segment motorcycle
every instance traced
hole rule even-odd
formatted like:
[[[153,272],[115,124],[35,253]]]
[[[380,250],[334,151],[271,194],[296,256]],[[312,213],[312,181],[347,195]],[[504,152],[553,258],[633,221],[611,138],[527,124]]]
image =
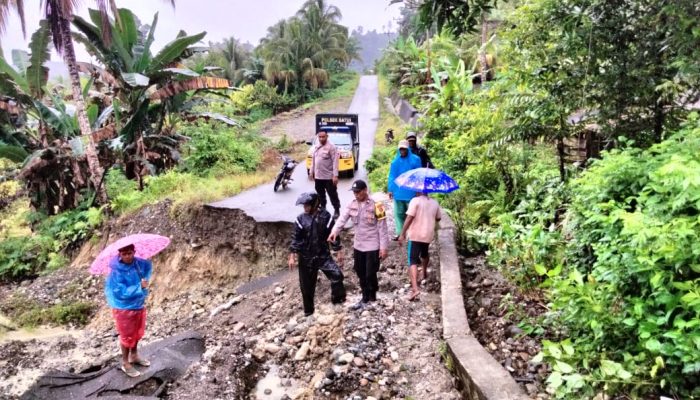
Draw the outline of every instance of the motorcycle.
[[[392,144],[392,143],[394,139],[393,129],[391,128],[387,129],[387,130],[385,134],[385,138],[386,144]]]
[[[281,185],[285,190],[292,180],[292,175],[295,168],[298,164],[296,161],[290,158],[283,155],[281,158],[283,162],[281,169],[276,178],[274,185],[274,190],[276,193]]]

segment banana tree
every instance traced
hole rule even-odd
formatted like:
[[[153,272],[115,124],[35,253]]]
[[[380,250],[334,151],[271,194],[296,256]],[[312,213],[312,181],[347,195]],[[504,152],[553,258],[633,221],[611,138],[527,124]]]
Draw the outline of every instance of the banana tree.
[[[36,209],[51,215],[74,207],[81,201],[81,191],[87,188],[91,175],[85,152],[79,144],[80,129],[76,107],[68,103],[60,96],[47,90],[48,71],[43,64],[48,61],[52,34],[47,21],[41,20],[37,31],[31,36],[30,47],[31,53],[24,61],[25,68],[13,69],[4,58],[0,57],[0,88],[5,95],[0,100],[0,156],[23,164],[18,176],[24,180],[27,186],[31,205]],[[87,119],[92,122],[97,118],[97,105],[91,103],[87,108]],[[88,86],[80,92],[87,92]]]
[[[138,179],[142,186],[142,176],[152,174],[174,165],[179,159],[178,144],[182,138],[163,129],[169,114],[178,112],[188,92],[213,89],[228,88],[229,82],[225,79],[204,76],[183,66],[182,61],[200,50],[192,46],[205,36],[205,32],[189,36],[182,32],[155,55],[151,50],[159,14],[155,14],[151,25],[140,26],[134,14],[129,9],[118,9],[118,21],[110,21],[111,39],[109,43],[104,40],[101,14],[95,10],[89,10],[90,21],[75,16],[73,23],[77,30],[73,35],[74,40],[84,45],[88,52],[104,65],[104,69],[96,68],[101,75],[107,77],[109,90],[114,93],[113,105],[100,115],[101,127],[118,135],[123,153],[127,176]]]

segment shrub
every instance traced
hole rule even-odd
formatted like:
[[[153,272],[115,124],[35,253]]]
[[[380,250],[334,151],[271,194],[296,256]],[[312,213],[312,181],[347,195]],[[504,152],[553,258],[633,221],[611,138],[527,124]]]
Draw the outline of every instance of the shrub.
[[[182,132],[193,139],[186,145],[185,169],[197,175],[203,176],[211,173],[226,174],[255,171],[261,160],[261,151],[250,140],[242,140],[241,135],[237,133],[235,129],[214,124],[208,124],[197,123],[183,128]]]
[[[367,169],[369,182],[371,186],[372,191],[387,191],[387,182],[390,165],[396,154],[396,150],[393,146],[391,147],[375,148],[371,156],[365,163],[365,168]]]
[[[97,208],[89,208],[84,204],[79,208],[49,217],[39,214],[30,215],[30,218],[43,221],[37,225],[33,234],[29,236],[8,237],[0,242],[0,280],[13,279],[20,279],[35,276],[40,273],[61,268],[67,264],[68,260],[64,253],[65,251],[76,247],[81,243],[96,229],[101,225],[103,218],[102,210]]]
[[[545,343],[542,356],[553,365],[554,370],[548,381],[559,397],[580,398],[592,396],[601,391],[612,393],[628,393],[633,397],[642,397],[661,389],[681,398],[700,397],[700,219],[700,157],[697,151],[700,146],[700,127],[685,129],[665,141],[646,150],[634,149],[611,151],[573,183],[571,215],[565,230],[572,239],[569,246],[569,262],[560,278],[554,280],[551,296],[552,313],[571,338],[566,341]]]

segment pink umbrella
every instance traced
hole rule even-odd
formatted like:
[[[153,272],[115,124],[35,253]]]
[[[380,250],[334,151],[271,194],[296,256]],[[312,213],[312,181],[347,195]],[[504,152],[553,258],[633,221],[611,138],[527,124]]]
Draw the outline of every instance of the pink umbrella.
[[[150,258],[157,254],[164,249],[170,244],[170,238],[153,234],[134,234],[122,238],[114,242],[102,250],[91,265],[89,272],[96,275],[101,274],[108,274],[110,271],[109,263],[114,257],[118,255],[118,250],[130,245],[134,245],[135,249],[135,257],[146,259]]]

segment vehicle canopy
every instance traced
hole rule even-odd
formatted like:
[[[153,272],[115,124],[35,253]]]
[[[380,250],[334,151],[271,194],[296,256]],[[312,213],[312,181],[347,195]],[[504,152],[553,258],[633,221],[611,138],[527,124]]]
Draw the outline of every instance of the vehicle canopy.
[[[359,145],[359,134],[358,136],[359,127],[358,123],[359,119],[357,114],[335,114],[325,113],[325,114],[316,114],[316,133],[323,131],[329,133],[337,132],[338,133],[349,133],[351,137],[353,145]]]

